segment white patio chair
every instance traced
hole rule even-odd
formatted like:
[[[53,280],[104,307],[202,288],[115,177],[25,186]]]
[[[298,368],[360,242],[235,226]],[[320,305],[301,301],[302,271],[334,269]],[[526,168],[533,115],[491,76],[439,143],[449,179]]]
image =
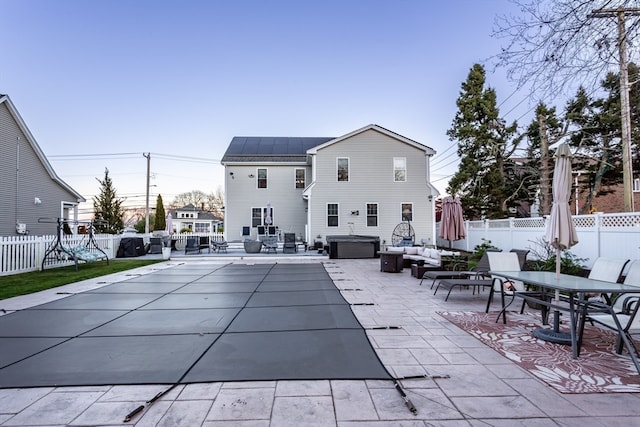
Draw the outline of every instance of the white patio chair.
[[[614,300],[611,307],[622,328],[622,331],[626,336],[637,355],[638,351],[632,339],[632,334],[640,333],[640,316],[637,315],[640,304],[640,260],[636,260],[632,262],[626,275],[623,283],[629,285],[638,286],[638,293],[627,293],[618,295]],[[586,320],[612,330],[618,332],[618,328],[615,321],[614,316],[604,304],[592,303],[585,307],[584,312],[590,308],[598,312],[586,313]],[[624,343],[622,336],[619,335],[616,344],[616,353],[621,354]],[[581,336],[584,326],[584,320],[579,335]]]
[[[522,281],[508,280],[500,276],[492,275],[492,283],[487,304],[486,311],[488,313],[495,293],[499,291],[501,298],[502,308],[496,320],[496,323],[502,315],[504,324],[506,322],[506,310],[515,299],[516,294],[526,294],[539,296],[540,292],[534,291],[530,291]],[[490,271],[502,271],[506,272],[521,271],[521,261],[517,253],[513,252],[504,253],[502,252],[487,252],[488,256]],[[543,306],[542,311],[543,322],[546,323],[548,307]],[[525,301],[523,299],[523,304],[521,308],[520,313],[524,312],[524,305]],[[505,298],[511,296],[511,301],[507,304]]]

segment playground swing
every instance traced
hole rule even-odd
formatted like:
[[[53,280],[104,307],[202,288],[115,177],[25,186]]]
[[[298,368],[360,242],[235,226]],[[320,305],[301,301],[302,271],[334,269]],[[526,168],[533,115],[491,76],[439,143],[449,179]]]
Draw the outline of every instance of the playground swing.
[[[56,238],[47,249],[44,256],[41,269],[44,270],[45,265],[50,265],[65,261],[73,260],[77,272],[78,268],[78,261],[93,262],[100,260],[105,260],[109,265],[109,260],[107,255],[97,244],[94,237],[94,227],[91,221],[86,222],[88,230],[88,240],[84,243],[86,236],[83,236],[80,242],[76,245],[72,246],[69,242],[68,236],[72,234],[67,220],[63,218],[56,218],[57,228]],[[55,222],[50,218],[40,218],[38,222]]]

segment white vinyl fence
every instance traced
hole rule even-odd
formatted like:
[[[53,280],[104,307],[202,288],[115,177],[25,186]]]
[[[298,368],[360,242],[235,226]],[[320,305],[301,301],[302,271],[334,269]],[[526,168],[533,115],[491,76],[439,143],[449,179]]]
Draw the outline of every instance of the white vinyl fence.
[[[619,213],[584,215],[579,215],[572,217],[578,234],[579,243],[571,248],[570,252],[579,258],[587,259],[584,263],[589,269],[597,257],[640,259],[640,213]],[[473,221],[465,221],[467,234],[464,240],[450,242],[439,237],[439,222],[436,227],[437,245],[444,248],[450,247],[460,250],[472,252],[476,246],[488,241],[494,246],[506,251],[513,249],[520,249],[541,250],[540,244],[545,234],[545,217],[536,217],[534,218],[512,218],[497,220]]]
[[[56,235],[38,236],[18,236],[0,237],[0,277],[14,274],[41,270],[43,259],[47,250],[55,243]],[[142,237],[145,244],[149,243],[149,238],[154,236],[140,234],[128,235],[95,234],[94,238],[95,244],[106,253],[109,259],[116,258],[121,238],[132,237]],[[195,237],[206,236],[213,240],[223,240],[223,235],[219,233],[210,234],[200,233],[184,233],[171,235],[171,239],[176,241],[175,246],[183,249],[188,237]],[[67,248],[87,245],[89,235],[64,235],[62,244]],[[53,262],[47,261],[45,268],[73,265],[73,260],[65,259],[66,257],[61,257]]]

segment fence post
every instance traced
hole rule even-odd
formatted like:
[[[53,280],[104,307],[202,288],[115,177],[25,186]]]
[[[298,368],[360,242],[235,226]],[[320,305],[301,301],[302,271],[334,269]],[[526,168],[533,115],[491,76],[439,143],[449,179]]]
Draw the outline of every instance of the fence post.
[[[602,218],[600,213],[595,213],[594,216],[595,221],[594,222],[594,229],[596,241],[597,257],[600,257],[602,252],[601,243],[601,238]]]

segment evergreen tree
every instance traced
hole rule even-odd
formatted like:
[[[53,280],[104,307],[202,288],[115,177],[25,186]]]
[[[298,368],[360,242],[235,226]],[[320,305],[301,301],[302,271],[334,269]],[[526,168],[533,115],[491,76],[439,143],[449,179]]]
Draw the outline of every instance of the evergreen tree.
[[[164,230],[166,227],[166,215],[165,210],[163,204],[163,200],[161,195],[158,195],[157,198],[155,218],[154,225],[154,230]]]
[[[460,197],[465,215],[468,219],[489,218],[500,218],[505,216],[510,202],[515,206],[522,186],[521,179],[516,166],[510,158],[521,138],[516,136],[517,122],[509,125],[499,117],[499,110],[496,104],[496,93],[492,88],[485,88],[485,69],[476,63],[471,69],[467,79],[462,85],[462,90],[456,102],[459,109],[447,134],[451,140],[458,140],[458,155],[461,160],[460,167],[449,182],[446,192]]]
[[[114,187],[107,168],[105,168],[104,180],[100,180],[96,178],[100,184],[100,193],[93,199],[94,213],[94,222],[95,228],[97,233],[119,234],[123,229],[123,220],[124,210],[121,204],[126,200],[117,198],[116,191]]]
[[[527,151],[528,160],[525,166],[526,172],[530,177],[529,195],[539,201],[540,209],[539,213],[543,215],[549,215],[552,204],[552,176],[554,163],[549,147],[557,142],[566,135],[567,129],[564,121],[557,117],[556,108],[547,106],[540,102],[536,108],[536,116],[527,129],[526,134],[528,142]]]

